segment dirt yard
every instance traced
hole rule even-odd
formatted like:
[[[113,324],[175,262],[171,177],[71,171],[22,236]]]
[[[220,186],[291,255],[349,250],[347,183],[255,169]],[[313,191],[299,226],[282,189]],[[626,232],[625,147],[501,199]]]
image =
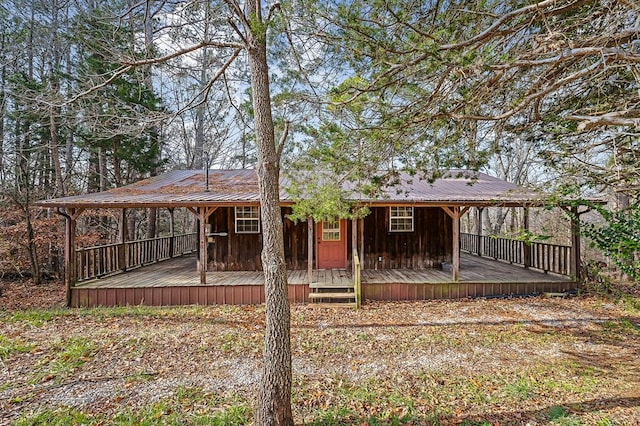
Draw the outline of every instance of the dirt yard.
[[[552,299],[475,300],[417,303],[367,303],[362,310],[320,309],[302,305],[292,306],[293,404],[297,424],[338,425],[425,424],[506,425],[640,425],[640,298],[615,300],[592,298]],[[255,389],[259,379],[264,311],[263,307],[223,307],[62,309],[60,285],[52,283],[36,289],[28,283],[5,284],[0,301],[0,424],[251,424]]]

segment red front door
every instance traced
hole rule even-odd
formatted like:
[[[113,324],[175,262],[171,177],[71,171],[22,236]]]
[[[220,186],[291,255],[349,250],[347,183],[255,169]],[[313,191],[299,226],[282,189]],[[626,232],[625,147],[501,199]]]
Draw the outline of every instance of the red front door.
[[[342,268],[346,268],[347,264],[346,223],[345,219],[328,222],[320,222],[316,224],[316,269]]]

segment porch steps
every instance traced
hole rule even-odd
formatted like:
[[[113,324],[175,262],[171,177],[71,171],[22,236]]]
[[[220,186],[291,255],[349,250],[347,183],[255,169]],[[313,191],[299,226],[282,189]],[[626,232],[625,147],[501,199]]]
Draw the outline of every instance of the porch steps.
[[[321,303],[315,302],[317,303],[312,303],[308,305],[309,307],[316,308],[324,309],[343,308],[356,308],[356,306],[355,302],[341,303]]]
[[[316,292],[308,294],[311,299],[351,299],[355,298],[355,293],[351,292],[335,292],[315,293]]]
[[[313,307],[355,307],[355,297],[354,286],[352,282],[315,282],[310,284],[311,293],[308,295]]]
[[[351,281],[349,284],[341,283],[329,283],[321,282],[323,283],[316,282],[314,282],[309,285],[310,288],[315,289],[353,289],[354,285]]]

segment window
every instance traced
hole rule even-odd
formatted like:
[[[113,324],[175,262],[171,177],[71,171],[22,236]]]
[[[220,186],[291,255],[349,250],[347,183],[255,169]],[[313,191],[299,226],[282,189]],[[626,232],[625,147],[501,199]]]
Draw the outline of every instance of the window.
[[[396,207],[390,207],[390,232],[412,232],[414,229],[414,218],[413,214],[414,212],[413,207],[398,206]]]
[[[243,206],[241,207],[235,207],[235,233],[260,233],[260,214],[258,206]]]
[[[340,241],[340,223],[337,219],[335,220],[322,222],[322,241]]]

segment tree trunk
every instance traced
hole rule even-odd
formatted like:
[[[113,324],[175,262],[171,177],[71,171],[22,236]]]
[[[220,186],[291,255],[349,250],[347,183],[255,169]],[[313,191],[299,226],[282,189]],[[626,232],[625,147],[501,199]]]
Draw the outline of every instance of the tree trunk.
[[[6,94],[5,84],[6,78],[6,67],[4,59],[0,66],[0,170],[4,170],[4,138],[5,140],[4,131],[5,116],[6,104],[5,100]],[[5,36],[4,32],[0,36],[0,51],[4,51],[6,43]],[[0,183],[4,178],[4,172],[0,176]]]
[[[133,209],[129,209],[127,213],[127,241],[133,241],[137,239],[136,230],[136,222],[137,210]]]
[[[152,12],[153,0],[147,0],[145,8],[144,33],[145,35],[145,46],[147,57],[150,58],[153,56],[153,14]],[[147,231],[146,235],[148,239],[156,238],[157,233],[157,208],[149,208],[147,214],[148,219],[147,224]],[[150,64],[144,68],[144,78],[146,89],[153,92],[152,69],[151,64]],[[156,124],[150,128],[151,137],[157,145],[160,143],[158,135],[158,130]],[[157,176],[159,172],[158,168],[155,164],[151,172],[151,176]],[[157,158],[157,165],[160,161],[160,158]]]
[[[91,149],[89,152],[88,166],[87,175],[87,189],[89,193],[100,192],[99,162],[97,150]]]
[[[42,283],[41,279],[40,266],[38,261],[37,248],[35,241],[35,234],[31,219],[31,213],[28,204],[23,206],[26,222],[28,253],[32,276],[33,276],[34,284],[39,285]]]
[[[55,100],[60,94],[60,84],[59,80],[61,59],[62,58],[60,42],[58,17],[59,9],[58,0],[51,0],[51,27],[52,45],[53,49],[52,54],[53,58],[50,71],[50,94]],[[57,107],[52,104],[49,108],[50,140],[50,145],[51,161],[54,172],[54,187],[57,196],[66,196],[65,191],[59,151],[59,133],[57,120],[60,115],[60,107]]]
[[[106,154],[104,149],[100,147],[98,150],[98,167],[99,189],[100,192],[106,191],[108,188],[108,172]]]
[[[203,159],[204,153],[204,114],[205,110],[204,95],[203,96],[202,103],[196,108],[195,136],[194,155],[192,164],[194,169],[202,169],[204,163]],[[206,65],[207,51],[206,47],[203,51],[203,61],[200,78],[202,87],[205,87],[207,83],[206,78]]]
[[[146,238],[151,239],[156,237],[157,229],[157,208],[148,208],[147,211],[147,221]]]
[[[58,127],[56,121],[56,108],[52,106],[50,109],[50,145],[51,159],[54,170],[56,195],[64,198],[65,194],[64,181],[62,171],[58,146],[59,142],[58,137]]]
[[[263,239],[262,262],[265,278],[265,290],[266,322],[263,369],[256,413],[255,424],[263,426],[270,425],[293,425],[291,406],[291,357],[290,334],[290,310],[287,292],[287,278],[284,254],[283,229],[279,196],[279,172],[270,99],[268,68],[266,54],[265,29],[260,25],[256,25],[249,37],[247,50],[251,76],[257,152],[257,170],[260,195]],[[256,0],[249,0],[245,8],[250,13],[260,10]],[[261,20],[259,14],[250,18]]]

